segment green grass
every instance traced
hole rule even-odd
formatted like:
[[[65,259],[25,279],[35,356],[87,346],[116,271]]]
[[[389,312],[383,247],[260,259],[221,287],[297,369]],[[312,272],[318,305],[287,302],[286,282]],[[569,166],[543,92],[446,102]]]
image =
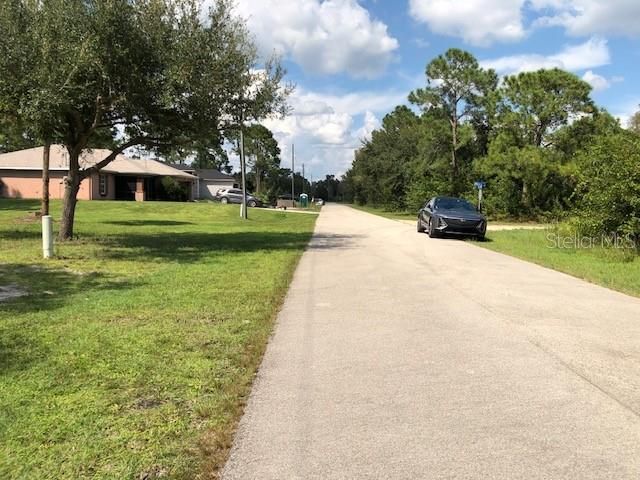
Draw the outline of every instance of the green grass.
[[[387,218],[395,220],[417,220],[417,212],[415,213],[398,211],[394,211],[387,209],[383,207],[379,207],[364,205],[350,204],[351,207],[365,212],[381,216]]]
[[[557,248],[556,231],[552,230],[510,230],[488,233],[488,241],[475,243],[477,245],[510,255],[569,274],[596,284],[635,296],[640,296],[640,259],[634,250],[606,248]],[[570,239],[568,245],[572,243]]]
[[[39,225],[27,212],[38,208],[37,202],[0,200],[0,286],[14,284],[29,291],[29,296],[0,303],[0,478],[179,478],[213,478],[222,463],[249,388],[295,266],[310,237],[316,216],[251,209],[247,223],[238,218],[238,207],[213,204],[97,202],[80,202],[77,214],[77,241],[56,246],[57,259],[42,261]],[[59,203],[53,202],[53,218],[59,217]]]

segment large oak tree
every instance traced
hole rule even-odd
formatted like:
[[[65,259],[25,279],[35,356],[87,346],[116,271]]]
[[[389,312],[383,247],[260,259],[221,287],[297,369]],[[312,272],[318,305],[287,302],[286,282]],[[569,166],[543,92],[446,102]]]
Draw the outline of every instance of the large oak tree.
[[[284,72],[276,59],[259,68],[256,50],[242,20],[234,16],[230,0],[216,0],[211,8],[204,12],[198,0],[8,0],[0,4],[0,31],[14,33],[13,38],[0,40],[0,117],[14,118],[32,126],[40,140],[62,142],[68,151],[69,169],[66,177],[59,239],[72,239],[77,195],[82,180],[106,166],[128,147],[139,146],[154,150],[173,149],[178,145],[189,148],[208,144],[217,145],[225,131],[237,129],[240,118],[256,119],[283,111],[288,90],[281,85]],[[82,151],[106,144],[111,147],[111,153],[94,165],[81,166]]]

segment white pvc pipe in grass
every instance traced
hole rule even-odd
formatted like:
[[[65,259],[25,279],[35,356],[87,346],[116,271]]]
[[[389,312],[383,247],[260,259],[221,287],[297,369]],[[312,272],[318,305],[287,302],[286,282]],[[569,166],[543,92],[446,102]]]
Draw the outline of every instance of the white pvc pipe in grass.
[[[43,258],[51,258],[53,255],[53,241],[52,222],[52,218],[49,214],[42,217],[42,229],[43,251]]]

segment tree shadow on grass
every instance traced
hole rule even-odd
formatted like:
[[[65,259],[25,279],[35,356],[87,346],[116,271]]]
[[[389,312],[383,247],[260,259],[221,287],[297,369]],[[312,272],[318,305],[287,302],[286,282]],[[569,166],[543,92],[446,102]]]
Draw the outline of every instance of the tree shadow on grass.
[[[0,211],[6,210],[17,211],[23,211],[25,212],[30,211],[39,210],[41,205],[40,200],[18,199],[12,199],[0,198]]]
[[[193,225],[193,222],[178,221],[168,220],[130,220],[128,221],[124,220],[122,221],[113,221],[101,222],[104,224],[120,226],[131,226],[135,227],[152,226],[176,226]]]
[[[41,238],[42,234],[39,230],[34,230],[8,230],[0,231],[0,240],[32,240],[36,239]]]
[[[114,291],[132,288],[131,282],[113,279],[98,272],[83,273],[62,269],[47,268],[37,265],[15,264],[0,264],[0,286],[12,286],[17,290],[22,290],[26,295],[1,301],[0,302],[0,375],[10,370],[22,369],[46,355],[47,347],[40,343],[37,332],[40,325],[32,325],[33,317],[22,318],[19,316],[42,311],[49,311],[67,306],[74,296],[83,292],[102,290],[106,296]]]
[[[348,248],[353,240],[353,236],[331,235],[325,236],[321,239],[316,236],[310,245],[311,233],[301,232],[245,232],[211,233],[187,232],[183,233],[142,234],[136,233],[109,236],[105,241],[108,248],[105,254],[108,258],[129,260],[134,259],[141,260],[164,259],[185,263],[196,262],[207,256],[234,252],[237,253],[263,251],[304,250],[309,243],[309,249],[333,249]]]

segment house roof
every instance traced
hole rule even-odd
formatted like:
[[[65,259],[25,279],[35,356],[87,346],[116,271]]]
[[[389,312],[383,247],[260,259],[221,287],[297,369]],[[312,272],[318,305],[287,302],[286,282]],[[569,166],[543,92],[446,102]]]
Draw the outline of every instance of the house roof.
[[[134,159],[121,154],[104,168],[100,172],[124,175],[153,176],[167,176],[195,180],[194,176],[153,159]],[[0,154],[0,170],[23,170],[38,171],[42,170],[43,146],[4,154]],[[52,145],[50,155],[50,171],[68,171],[69,157],[66,148],[60,145]],[[83,152],[80,157],[80,168],[90,168],[112,152],[106,149],[90,149]]]
[[[182,164],[177,164],[175,165],[170,165],[173,167],[183,171],[192,172],[196,175],[201,179],[206,180],[222,180],[235,181],[235,178],[231,175],[226,174],[216,169],[197,169],[190,165]]]
[[[182,164],[175,164],[167,163],[167,165],[169,165],[172,167],[182,171],[195,172],[196,169],[190,165]]]
[[[225,174],[215,169],[196,169],[196,175],[200,178],[206,180],[224,180],[235,181],[235,179],[232,175]]]

